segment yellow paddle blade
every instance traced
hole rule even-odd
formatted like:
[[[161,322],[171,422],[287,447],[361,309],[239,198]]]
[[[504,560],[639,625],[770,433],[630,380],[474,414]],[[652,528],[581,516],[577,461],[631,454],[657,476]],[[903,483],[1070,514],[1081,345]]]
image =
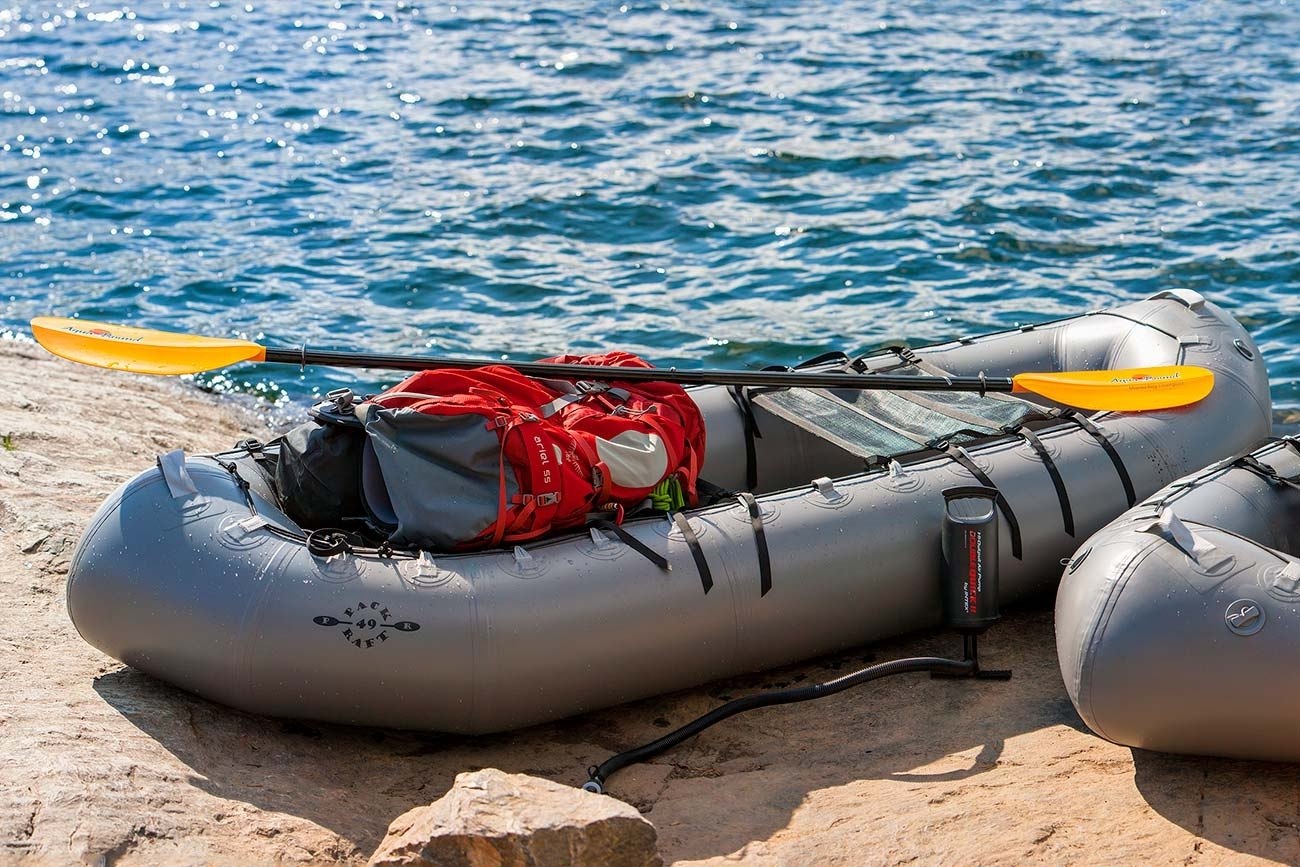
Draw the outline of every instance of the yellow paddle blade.
[[[39,317],[30,321],[34,338],[49,352],[72,361],[107,368],[154,375],[174,375],[203,372],[247,360],[264,360],[265,348],[249,341],[184,334],[58,317]]]
[[[1070,372],[1023,373],[1013,377],[1013,391],[1033,393],[1068,406],[1089,410],[1140,411],[1173,408],[1196,403],[1211,393],[1214,383],[1213,371],[1195,366],[1158,366],[1145,368]]]

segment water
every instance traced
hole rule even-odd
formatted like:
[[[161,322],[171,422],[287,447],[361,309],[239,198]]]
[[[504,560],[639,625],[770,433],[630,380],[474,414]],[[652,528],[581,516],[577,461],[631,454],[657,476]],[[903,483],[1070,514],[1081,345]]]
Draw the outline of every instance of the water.
[[[662,364],[728,366],[795,361],[829,348],[867,347],[888,339],[933,340],[1127,301],[1169,287],[1190,287],[1233,309],[1262,343],[1279,406],[1300,408],[1300,15],[1294,3],[1125,4],[989,3],[556,3],[529,9],[522,4],[274,3],[15,3],[0,5],[0,329],[21,330],[32,315],[68,315],[294,345],[529,358],[565,350],[631,348]],[[248,365],[200,381],[292,402],[367,374]]]

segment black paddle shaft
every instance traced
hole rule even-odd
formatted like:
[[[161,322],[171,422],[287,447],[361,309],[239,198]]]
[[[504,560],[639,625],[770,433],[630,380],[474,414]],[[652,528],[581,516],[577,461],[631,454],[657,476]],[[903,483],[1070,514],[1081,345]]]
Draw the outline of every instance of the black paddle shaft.
[[[685,385],[711,384],[724,386],[871,389],[927,391],[1012,392],[1014,384],[1010,378],[974,376],[866,375],[793,371],[687,370],[672,368],[606,367],[593,365],[495,361],[484,359],[468,359],[356,353],[303,349],[266,349],[265,361],[277,363],[417,371],[436,368],[473,369],[493,365],[504,365],[529,376],[602,381],[646,382],[667,382]]]

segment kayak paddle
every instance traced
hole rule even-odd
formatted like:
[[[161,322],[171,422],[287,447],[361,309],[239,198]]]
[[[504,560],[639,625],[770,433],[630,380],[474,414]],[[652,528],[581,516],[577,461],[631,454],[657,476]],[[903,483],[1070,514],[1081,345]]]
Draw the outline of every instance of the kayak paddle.
[[[789,371],[691,370],[619,367],[357,353],[323,350],[269,348],[247,340],[177,333],[56,317],[39,317],[31,321],[32,334],[43,347],[55,355],[84,364],[152,375],[179,375],[209,371],[244,361],[417,371],[432,368],[472,369],[502,363],[528,376],[602,380],[758,387],[840,388],[857,390],[938,391],[1032,393],[1060,404],[1090,410],[1133,411],[1165,409],[1197,403],[1212,391],[1215,374],[1206,368],[1182,365],[1115,370],[1021,373],[1012,377],[877,375]]]

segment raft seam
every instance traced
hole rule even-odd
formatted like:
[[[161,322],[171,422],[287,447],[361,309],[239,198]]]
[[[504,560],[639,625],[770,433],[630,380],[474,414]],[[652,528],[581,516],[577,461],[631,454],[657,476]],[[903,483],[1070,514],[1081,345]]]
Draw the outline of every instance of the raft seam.
[[[1210,484],[1214,484],[1227,487],[1242,500],[1253,513],[1261,519],[1261,524],[1266,527],[1271,527],[1272,523],[1265,512],[1258,506],[1254,500],[1235,488],[1228,485],[1224,480],[1235,471],[1249,474],[1261,483],[1266,491],[1271,490],[1269,484],[1259,477],[1249,471],[1233,468],[1222,476],[1211,480]],[[1216,526],[1202,523],[1200,525],[1214,529],[1262,548],[1272,551],[1273,549],[1263,545],[1258,540],[1254,540]],[[1201,523],[1194,521],[1189,521],[1186,523]]]
[[[719,557],[723,567],[723,571],[727,578],[728,589],[731,601],[733,626],[732,641],[732,658],[737,660],[743,658],[745,627],[745,620],[741,612],[741,604],[744,598],[740,591],[740,578],[732,567],[731,558],[725,557]],[[741,519],[747,519],[747,512],[737,499],[727,510],[738,509],[742,512]],[[715,524],[715,529],[722,531],[720,524]],[[724,537],[729,538],[729,534],[723,533]]]
[[[1220,380],[1227,379],[1236,383],[1255,403],[1260,412],[1261,417],[1265,420],[1265,426],[1263,436],[1268,436],[1272,428],[1272,406],[1270,397],[1267,405],[1246,380],[1231,369],[1226,368],[1215,371],[1215,385],[1218,389]],[[1262,394],[1269,395],[1267,387]]]
[[[1163,539],[1157,539],[1138,551],[1121,570],[1109,592],[1100,600],[1092,618],[1093,625],[1088,634],[1080,667],[1080,705],[1085,704],[1083,696],[1087,695],[1088,718],[1084,719],[1095,732],[1112,743],[1121,743],[1106,733],[1105,728],[1099,721],[1093,705],[1092,680],[1095,661],[1108,624],[1119,599],[1139,564],[1152,555]]]
[[[78,626],[72,612],[71,601],[72,596],[71,588],[84,555],[86,541],[93,537],[102,526],[115,514],[120,514],[123,505],[129,497],[133,496],[148,485],[163,483],[161,471],[154,467],[152,476],[142,483],[139,476],[128,481],[119,487],[115,499],[112,493],[106,502],[113,501],[112,509],[105,510],[97,510],[91,521],[85,529],[68,565],[68,575],[65,585],[64,607],[67,615],[79,636],[90,644]]]
[[[1140,458],[1151,454],[1158,458],[1161,477],[1156,487],[1156,491],[1180,478],[1170,456],[1166,453],[1165,448],[1143,430],[1143,426],[1131,423],[1122,428],[1127,432],[1136,435],[1145,446],[1136,457]],[[1112,441],[1112,446],[1118,452],[1125,444],[1121,442],[1117,444]],[[1126,468],[1135,455],[1120,456],[1128,459],[1124,461]],[[1141,498],[1139,498],[1125,509],[1133,508],[1141,503]],[[1105,450],[1101,443],[1093,440],[1094,444],[1104,452]],[[1124,421],[1122,417],[1114,421]]]
[[[483,732],[478,719],[478,715],[481,704],[479,694],[481,683],[479,676],[481,669],[480,656],[481,652],[480,629],[490,630],[490,624],[484,625],[479,603],[480,599],[475,582],[469,576],[462,573],[462,577],[469,590],[469,606],[474,626],[470,630],[470,674],[469,705],[466,730],[474,732]]]
[[[234,681],[234,691],[252,690],[252,647],[251,633],[260,625],[266,597],[270,593],[273,579],[269,574],[272,566],[283,559],[293,561],[295,552],[290,553],[285,558],[286,550],[295,543],[283,539],[278,546],[257,572],[257,581],[262,584],[261,590],[250,599],[240,619],[239,641],[233,652],[234,659],[232,669]]]

